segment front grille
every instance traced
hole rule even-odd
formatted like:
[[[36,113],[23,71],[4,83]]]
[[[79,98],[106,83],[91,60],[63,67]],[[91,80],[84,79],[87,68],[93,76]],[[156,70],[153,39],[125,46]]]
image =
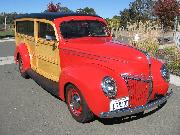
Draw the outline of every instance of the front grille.
[[[129,98],[129,107],[133,108],[139,106],[145,105],[147,103],[149,95],[150,85],[150,81],[151,83],[150,79],[147,79],[143,77],[128,76],[126,75],[121,77],[125,78],[124,79],[128,88]]]

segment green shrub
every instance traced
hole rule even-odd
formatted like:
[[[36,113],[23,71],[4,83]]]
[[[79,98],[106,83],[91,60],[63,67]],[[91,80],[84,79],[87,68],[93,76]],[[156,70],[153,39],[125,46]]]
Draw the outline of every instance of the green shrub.
[[[167,64],[168,67],[172,73],[180,76],[180,61],[169,61]]]
[[[135,44],[133,45],[138,48],[147,52],[153,56],[157,56],[156,55],[158,51],[159,46],[157,41],[153,39],[146,39],[142,41],[140,41],[136,43],[135,42],[131,44]]]
[[[178,48],[174,47],[169,47],[162,49],[158,49],[159,47],[159,45],[157,41],[150,39],[146,39],[146,40],[138,42],[139,43],[134,43],[134,45],[138,48],[143,50],[147,52],[152,56],[162,60],[165,61],[171,73],[175,74],[176,75],[180,76],[180,50]]]
[[[7,36],[13,37],[14,35],[14,31],[13,30],[9,30],[7,31],[0,31],[0,38],[9,37]]]
[[[157,54],[156,55],[158,58],[163,59],[166,63],[168,67],[172,73],[180,76],[180,50],[178,48],[174,47],[169,47],[162,49],[158,50]]]

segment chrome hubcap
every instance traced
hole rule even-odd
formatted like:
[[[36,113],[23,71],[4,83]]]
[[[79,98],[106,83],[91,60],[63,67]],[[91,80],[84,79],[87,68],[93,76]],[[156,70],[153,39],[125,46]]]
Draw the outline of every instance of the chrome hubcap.
[[[77,116],[81,115],[82,111],[81,98],[78,92],[74,89],[70,89],[68,92],[68,104],[70,109],[73,114]]]
[[[79,109],[81,105],[80,104],[80,97],[76,94],[74,94],[71,99],[70,107],[71,106],[73,110],[75,110],[73,109],[78,110]]]

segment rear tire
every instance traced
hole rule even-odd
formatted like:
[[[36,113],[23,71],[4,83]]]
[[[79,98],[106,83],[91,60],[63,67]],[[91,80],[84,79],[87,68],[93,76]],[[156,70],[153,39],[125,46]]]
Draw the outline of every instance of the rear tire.
[[[66,87],[66,102],[69,110],[73,118],[77,121],[81,123],[85,123],[91,121],[93,119],[93,115],[89,108],[88,107],[83,97],[78,88],[77,88],[73,85],[71,84]]]
[[[23,62],[21,56],[19,55],[18,61],[19,71],[22,77],[26,79],[29,79],[29,76],[25,70],[24,72],[23,66]]]

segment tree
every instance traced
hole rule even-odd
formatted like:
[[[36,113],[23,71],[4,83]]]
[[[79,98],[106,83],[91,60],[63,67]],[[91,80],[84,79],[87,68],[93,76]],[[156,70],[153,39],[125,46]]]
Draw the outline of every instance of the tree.
[[[132,19],[131,15],[132,17],[133,15],[134,14],[130,12],[132,11],[128,9],[124,9],[124,10],[120,12],[121,21],[121,25],[124,27],[126,27],[128,22],[130,22]]]
[[[60,3],[55,4],[52,2],[51,1],[48,5],[47,12],[56,12],[60,11]]]
[[[77,13],[88,14],[92,15],[96,15],[96,13],[94,9],[92,8],[87,7],[83,8],[80,8],[76,10]]]
[[[65,7],[61,6],[60,11],[61,12],[65,13],[65,12],[69,13],[74,11],[71,10],[67,7]]]
[[[134,11],[141,21],[143,20],[152,19],[153,15],[153,6],[155,2],[154,0],[136,0],[136,1],[131,3],[130,5],[130,9]]]
[[[3,12],[5,13],[0,13],[0,24],[3,24],[6,16],[7,18],[7,24],[13,24],[14,23],[14,19],[17,15],[21,15],[19,14],[17,14],[16,12],[8,13],[7,13]]]
[[[114,15],[112,19],[106,18],[106,20],[110,29],[114,28],[115,29],[119,28],[120,26],[120,16],[115,15],[115,17]]]
[[[122,11],[120,11],[121,23],[125,28],[127,26],[127,22],[135,23],[136,22],[140,22],[140,21],[144,22],[148,20],[153,18],[153,14],[152,14],[153,9],[154,1],[150,0],[135,0],[135,1],[130,3],[129,8],[127,8]]]
[[[74,12],[67,7],[63,7],[61,4],[61,3],[54,4],[53,2],[50,2],[47,7],[47,10],[43,11],[46,12],[69,12],[67,13],[72,12]]]
[[[178,3],[177,0],[159,0],[155,3],[154,7],[154,11],[155,15],[157,15],[160,20],[160,21],[164,26],[164,30],[167,30],[168,27],[171,27],[172,29],[173,25],[173,24],[175,16],[177,16],[179,13],[179,8],[180,8]]]

